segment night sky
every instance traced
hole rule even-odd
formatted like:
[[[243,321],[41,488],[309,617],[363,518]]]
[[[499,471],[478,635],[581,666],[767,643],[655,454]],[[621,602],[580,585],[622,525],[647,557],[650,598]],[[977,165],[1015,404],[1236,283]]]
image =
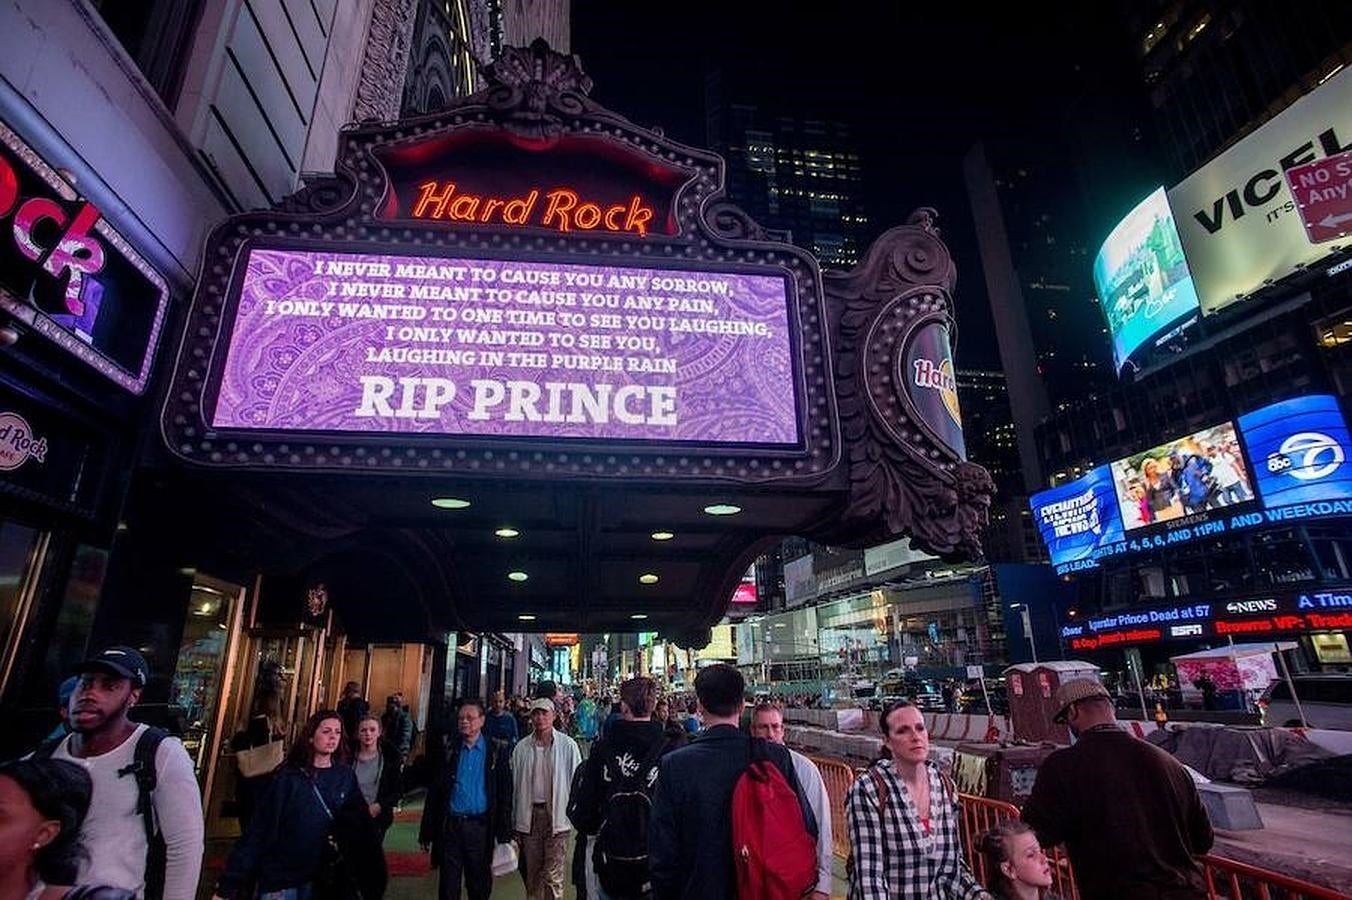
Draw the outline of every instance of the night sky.
[[[927,11],[919,4],[854,3],[825,6],[743,2],[655,4],[600,0],[573,0],[573,49],[594,81],[593,98],[643,126],[662,126],[671,138],[704,147],[704,82],[709,71],[721,71],[727,98],[792,106],[795,111],[848,122],[858,137],[871,221],[877,233],[902,222],[915,206],[934,206],[958,265],[959,366],[999,367],[984,285],[961,170],[962,155],[983,135],[1044,134],[1052,142],[1085,105],[1140,99],[1128,36],[1109,4],[1044,5],[1039,12],[992,19],[987,7],[972,3],[934,4],[943,11]],[[1090,221],[1112,223],[1125,209],[1087,211]],[[1107,229],[1082,239],[1096,248]]]

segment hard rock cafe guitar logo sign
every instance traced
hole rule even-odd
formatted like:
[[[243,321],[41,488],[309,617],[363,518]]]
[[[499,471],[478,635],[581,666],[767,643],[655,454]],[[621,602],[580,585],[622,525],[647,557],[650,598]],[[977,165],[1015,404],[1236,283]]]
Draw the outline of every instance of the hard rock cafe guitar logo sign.
[[[0,471],[12,471],[20,469],[30,458],[39,463],[45,463],[48,450],[47,440],[34,434],[32,429],[26,419],[14,412],[6,411],[0,413]]]

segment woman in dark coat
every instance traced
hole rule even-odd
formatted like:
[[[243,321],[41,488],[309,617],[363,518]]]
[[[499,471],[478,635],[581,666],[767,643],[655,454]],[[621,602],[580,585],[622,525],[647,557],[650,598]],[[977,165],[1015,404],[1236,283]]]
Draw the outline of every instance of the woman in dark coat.
[[[334,710],[317,711],[304,726],[285,763],[275,775],[250,824],[231,852],[216,887],[215,896],[229,900],[243,897],[245,885],[255,882],[260,900],[310,900],[318,885],[333,878],[357,880],[363,898],[374,900],[383,895],[387,873],[371,816],[351,766],[347,764],[342,720]],[[330,840],[341,850],[344,866],[334,867]]]

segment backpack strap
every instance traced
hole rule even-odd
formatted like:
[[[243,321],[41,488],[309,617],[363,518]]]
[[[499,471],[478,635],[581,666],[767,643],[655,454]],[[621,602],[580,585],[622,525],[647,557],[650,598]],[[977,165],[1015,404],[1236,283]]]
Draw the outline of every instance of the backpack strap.
[[[790,757],[787,769],[780,761],[773,758],[769,751],[770,742],[766,739],[753,736],[749,738],[750,743],[749,748],[748,770],[757,762],[765,762],[769,763],[779,770],[791,786],[797,784],[796,774],[792,771],[792,762]],[[785,758],[789,758],[786,752]]]
[[[46,739],[32,752],[32,758],[41,760],[52,758],[56,750],[66,739],[70,735],[63,735]]]
[[[656,741],[650,746],[648,754],[644,761],[644,768],[648,769],[655,765],[666,750],[666,743],[665,734],[662,734],[659,740]]]
[[[153,795],[157,784],[156,757],[160,745],[168,735],[168,731],[151,725],[140,735],[134,750],[133,763],[117,771],[119,777],[130,774],[135,777],[138,793],[136,812],[141,816],[147,844],[147,856],[145,870],[145,897],[150,900],[161,897],[163,893],[165,856],[163,842],[160,836],[154,812]]]
[[[936,768],[936,773],[939,779],[942,791],[948,804],[956,810],[959,808],[959,799],[956,784],[952,776],[941,768]]]
[[[867,771],[876,793],[880,819],[884,823],[882,828],[886,829],[885,820],[887,807],[890,797],[890,790],[884,777],[877,765],[869,767]]]

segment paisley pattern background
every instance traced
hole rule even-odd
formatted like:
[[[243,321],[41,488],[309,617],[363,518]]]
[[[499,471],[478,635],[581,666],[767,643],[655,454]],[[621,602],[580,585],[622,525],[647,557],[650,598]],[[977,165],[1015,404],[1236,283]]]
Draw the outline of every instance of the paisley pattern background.
[[[212,423],[215,428],[253,430],[436,434],[595,439],[632,439],[710,443],[796,445],[799,431],[785,280],[772,276],[657,269],[259,249],[250,252]],[[525,273],[559,271],[602,275],[665,276],[722,282],[728,286],[726,295],[586,288],[597,293],[621,293],[621,316],[624,297],[637,294],[713,299],[718,311],[713,315],[658,313],[669,318],[716,319],[764,323],[769,336],[632,331],[657,338],[656,351],[631,355],[675,359],[676,374],[584,371],[574,369],[367,363],[367,347],[384,347],[387,325],[448,325],[440,322],[342,318],[335,309],[329,317],[267,315],[266,300],[344,300],[328,295],[337,276],[315,276],[316,264],[332,260],[449,265],[469,263],[498,272],[498,286],[516,288],[530,285],[501,285],[501,273],[508,268]],[[559,423],[467,420],[473,379],[646,386],[675,385],[677,424]],[[457,383],[456,399],[441,408],[440,419],[357,417],[363,375],[446,377]],[[537,310],[549,307],[467,301],[359,300],[355,302],[452,307],[486,306]],[[519,331],[628,334],[626,330],[503,325],[473,326]],[[472,349],[590,354],[590,350],[552,348],[476,346]],[[425,283],[390,276],[360,278],[367,283]],[[469,345],[420,343],[413,346],[469,349]],[[612,349],[599,355],[627,355]],[[572,312],[598,312],[574,306]],[[560,285],[551,290],[578,290]]]

